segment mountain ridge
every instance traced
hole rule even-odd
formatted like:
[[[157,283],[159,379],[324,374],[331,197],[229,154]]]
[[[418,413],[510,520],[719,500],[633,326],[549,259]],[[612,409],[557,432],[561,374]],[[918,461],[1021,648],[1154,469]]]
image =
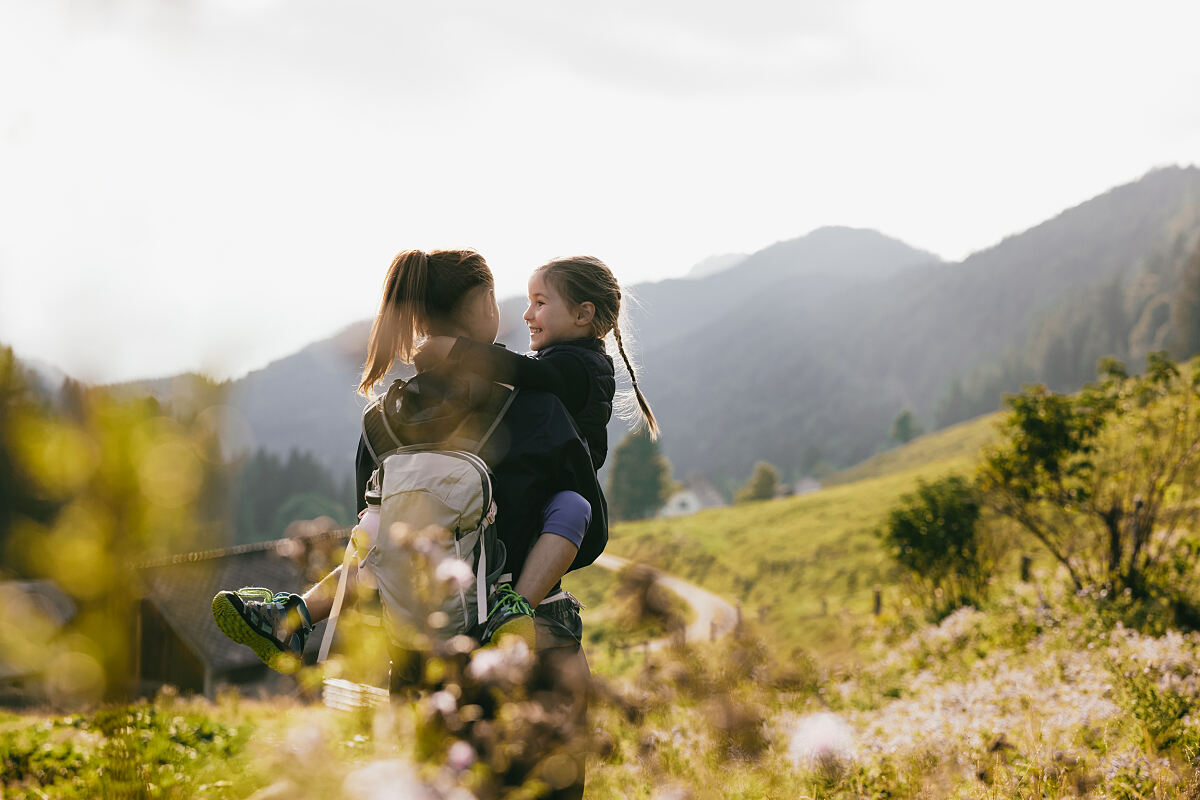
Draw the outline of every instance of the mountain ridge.
[[[791,478],[825,465],[844,468],[886,447],[891,419],[907,407],[929,426],[956,389],[995,409],[1001,390],[1016,390],[1013,380],[1038,379],[1040,366],[1005,367],[1046,349],[1062,316],[1100,326],[1092,296],[1116,285],[1132,316],[1146,316],[1148,299],[1127,294],[1154,270],[1156,298],[1169,297],[1177,269],[1156,254],[1180,250],[1179,240],[1200,229],[1200,168],[1165,167],[1064,210],[1039,224],[953,263],[870,229],[828,226],[767,246],[728,268],[694,278],[674,278],[630,287],[642,302],[627,315],[640,338],[638,377],[665,428],[663,447],[679,475],[703,471],[727,489],[742,480],[755,460],[772,460]],[[254,432],[254,444],[279,452],[306,448],[339,472],[349,467],[363,399],[354,394],[370,324],[365,319],[230,383],[229,402],[243,414]],[[522,298],[504,299],[500,339],[519,352],[527,347]],[[1060,333],[1095,342],[1112,340],[1115,356],[1141,352],[1128,344],[1131,323],[1122,322],[1114,335]],[[1077,367],[1093,357],[1098,344],[1072,353]],[[1147,341],[1164,339],[1162,328],[1138,333]],[[614,421],[610,440],[621,436],[624,428]]]

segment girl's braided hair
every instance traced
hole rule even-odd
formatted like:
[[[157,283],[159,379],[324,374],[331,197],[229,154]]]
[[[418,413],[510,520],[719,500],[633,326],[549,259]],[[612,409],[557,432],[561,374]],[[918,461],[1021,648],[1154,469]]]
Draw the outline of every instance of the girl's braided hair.
[[[578,256],[553,260],[538,268],[570,304],[577,306],[588,301],[594,306],[592,333],[598,338],[604,338],[611,331],[630,378],[638,409],[652,439],[658,439],[660,429],[650,406],[638,384],[634,366],[626,351],[625,341],[632,337],[622,335],[619,323],[622,295],[621,289],[611,270],[599,259],[592,256]]]

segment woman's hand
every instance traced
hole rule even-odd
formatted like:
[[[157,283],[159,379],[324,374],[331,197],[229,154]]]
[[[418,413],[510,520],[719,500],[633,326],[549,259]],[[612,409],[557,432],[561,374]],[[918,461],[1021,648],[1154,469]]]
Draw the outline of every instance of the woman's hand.
[[[442,336],[431,336],[419,347],[417,353],[424,359],[430,359],[443,360],[447,359],[456,341],[454,337]]]

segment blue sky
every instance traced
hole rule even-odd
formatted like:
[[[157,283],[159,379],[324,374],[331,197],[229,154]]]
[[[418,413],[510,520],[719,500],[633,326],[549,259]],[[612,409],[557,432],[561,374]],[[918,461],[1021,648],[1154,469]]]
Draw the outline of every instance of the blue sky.
[[[1194,56],[1200,8],[1193,2],[837,2],[400,3],[393,0],[0,0],[0,267],[0,341],[88,380],[117,380],[201,369],[219,376],[240,375],[373,313],[385,268],[396,251],[410,247],[476,246],[491,262],[502,294],[520,293],[529,270],[552,256],[587,252],[606,259],[626,284],[678,275],[709,254],[751,251],[829,223],[870,227],[955,260],[1163,164],[1200,162],[1200,62]]]

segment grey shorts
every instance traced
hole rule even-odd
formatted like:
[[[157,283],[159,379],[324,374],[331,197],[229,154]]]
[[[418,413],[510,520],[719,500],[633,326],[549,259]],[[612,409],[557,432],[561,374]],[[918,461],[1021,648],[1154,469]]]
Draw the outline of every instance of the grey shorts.
[[[535,627],[537,634],[537,645],[539,650],[551,647],[582,646],[582,620],[579,612],[581,607],[575,599],[569,595],[552,602],[539,605],[536,610]]]

